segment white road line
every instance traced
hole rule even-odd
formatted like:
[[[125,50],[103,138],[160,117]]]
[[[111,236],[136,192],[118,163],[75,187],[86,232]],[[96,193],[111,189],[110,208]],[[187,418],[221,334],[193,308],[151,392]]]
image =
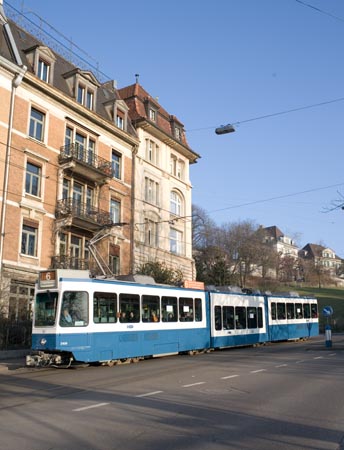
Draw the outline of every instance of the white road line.
[[[317,356],[319,357],[315,357],[312,359],[323,359],[323,356]]]
[[[233,378],[240,376],[238,375],[231,375],[229,376],[221,377],[222,380]]]
[[[205,384],[207,382],[196,382],[198,383],[194,383],[181,386],[184,388],[192,387],[193,386]]]
[[[78,412],[86,410],[100,407],[105,406],[110,404],[108,403],[101,403],[97,404],[85,407],[78,408],[73,410],[73,411]]]
[[[154,392],[149,392],[144,394],[136,395],[137,399],[138,398],[144,397],[151,396],[164,392],[162,391],[152,391]]]
[[[249,372],[252,373],[252,374],[266,371],[266,369],[260,369],[258,370],[253,371]]]
[[[337,354],[335,353],[331,353],[333,354],[329,354],[328,356],[335,356]]]
[[[285,367],[288,365],[286,364],[282,364],[275,366],[275,368]]]
[[[305,362],[305,360],[300,360],[298,361],[294,362],[297,364]]]

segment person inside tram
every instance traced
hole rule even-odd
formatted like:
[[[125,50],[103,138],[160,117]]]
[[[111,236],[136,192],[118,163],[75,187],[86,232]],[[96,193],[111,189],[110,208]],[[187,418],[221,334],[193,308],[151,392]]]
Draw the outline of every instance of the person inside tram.
[[[64,308],[62,313],[61,320],[61,325],[64,326],[69,326],[73,324],[73,321],[68,308]]]
[[[127,322],[126,312],[124,310],[122,313],[121,311],[120,318],[120,322],[123,323]]]
[[[134,312],[132,311],[130,311],[128,319],[128,322],[134,322],[135,320]]]
[[[151,315],[152,317],[152,322],[158,322],[159,320],[155,311],[152,311]]]

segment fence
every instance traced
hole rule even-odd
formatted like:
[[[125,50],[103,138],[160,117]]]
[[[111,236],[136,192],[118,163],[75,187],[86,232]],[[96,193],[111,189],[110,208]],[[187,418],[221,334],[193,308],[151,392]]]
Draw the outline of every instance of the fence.
[[[28,320],[26,321],[13,321],[9,319],[1,318],[0,321],[0,350],[12,350],[19,349],[30,348],[31,344],[31,336],[32,322]]]

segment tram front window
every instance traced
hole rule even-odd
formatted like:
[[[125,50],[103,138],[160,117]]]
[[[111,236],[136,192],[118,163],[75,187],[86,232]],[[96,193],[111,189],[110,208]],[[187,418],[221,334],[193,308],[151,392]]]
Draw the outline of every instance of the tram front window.
[[[57,307],[57,302],[58,294],[55,292],[46,292],[42,293],[39,293],[36,295],[34,309],[34,325],[37,327],[52,326],[55,324]]]
[[[88,295],[86,292],[74,291],[64,291],[61,307],[60,318],[60,326],[66,327],[83,326],[88,326]]]

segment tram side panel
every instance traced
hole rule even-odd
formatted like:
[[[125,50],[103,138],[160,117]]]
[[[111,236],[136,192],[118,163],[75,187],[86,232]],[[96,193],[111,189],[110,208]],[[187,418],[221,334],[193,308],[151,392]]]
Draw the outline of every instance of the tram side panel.
[[[317,336],[319,332],[318,307],[316,298],[304,297],[280,296],[277,295],[273,296],[267,296],[268,320],[268,332],[270,341],[278,341],[308,338],[312,336]]]
[[[237,346],[252,345],[266,342],[268,339],[264,297],[260,295],[241,294],[224,292],[209,292],[210,302],[211,319],[210,323],[211,345],[214,348],[231,347]]]

